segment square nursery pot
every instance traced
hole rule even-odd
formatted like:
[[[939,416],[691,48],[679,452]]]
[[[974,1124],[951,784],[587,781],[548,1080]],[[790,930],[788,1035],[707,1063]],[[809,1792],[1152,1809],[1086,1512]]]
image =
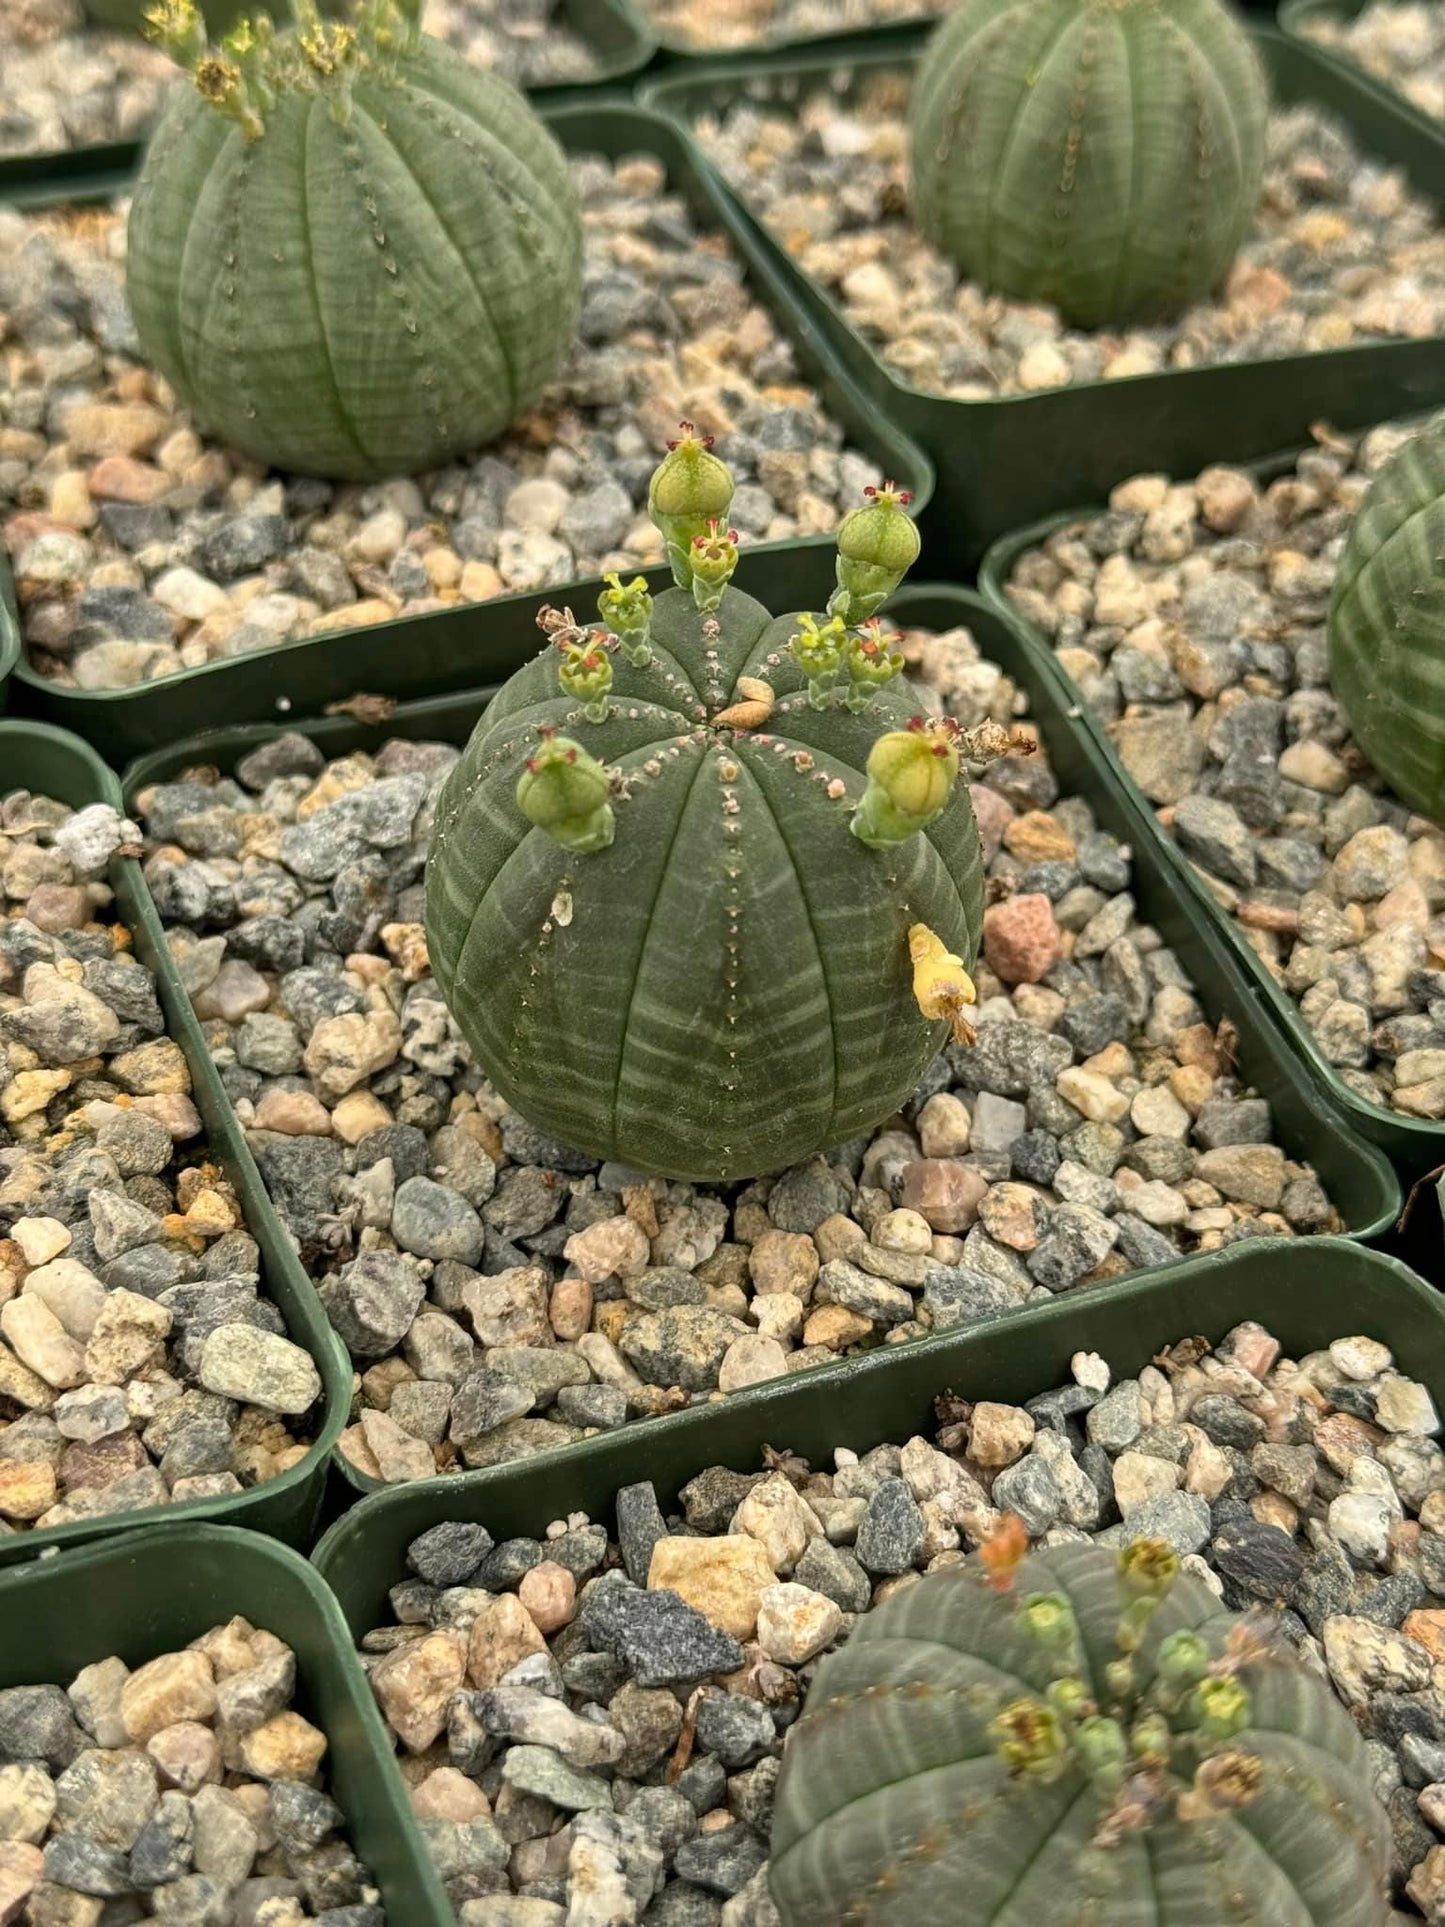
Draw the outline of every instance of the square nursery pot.
[[[1367,69],[1346,49],[1323,43],[1311,30],[1312,26],[1328,22],[1343,25],[1365,11],[1370,0],[1285,0],[1279,11],[1279,24],[1286,34],[1303,43],[1319,60],[1347,74],[1351,81],[1386,105],[1411,119],[1425,134],[1445,135],[1445,123],[1429,115],[1388,81]]]
[[[11,700],[18,709],[77,731],[118,765],[205,727],[217,717],[256,722],[291,714],[311,715],[360,691],[408,698],[504,680],[536,649],[535,613],[546,603],[591,609],[596,585],[566,584],[309,638],[192,669],[135,688],[93,691],[70,690],[38,675],[24,657],[9,561],[0,548],[0,659],[18,650]],[[743,262],[750,290],[795,349],[800,367],[852,441],[914,495],[914,514],[921,513],[933,490],[933,463],[865,393],[798,299],[788,274],[678,129],[661,115],[614,99],[548,109],[545,118],[568,151],[658,157],[670,184],[705,225],[722,233]],[[835,539],[829,534],[745,547],[737,584],[771,607],[820,606],[833,586]],[[86,183],[84,197],[106,197],[127,191],[129,176],[114,172]],[[63,185],[54,184],[35,204],[75,199]],[[670,572],[663,566],[646,572],[654,591],[671,584]]]
[[[92,199],[113,193],[116,180],[134,173],[144,152],[146,136],[0,158],[0,204],[32,206],[58,199]],[[593,89],[624,82],[647,66],[658,44],[645,19],[627,0],[561,0],[561,22],[591,50],[597,65],[587,81],[540,84],[526,90],[536,104],[578,97]],[[142,15],[149,0],[86,0],[88,23],[101,31],[125,32],[127,19]],[[204,9],[215,32],[223,32],[238,17],[258,10],[246,0],[210,0]],[[344,13],[348,8],[334,0],[322,0],[322,13]]]
[[[83,1667],[115,1654],[133,1669],[164,1653],[176,1651],[237,1614],[282,1638],[297,1659],[296,1708],[326,1733],[329,1742],[324,1767],[327,1788],[345,1813],[345,1833],[380,1888],[390,1927],[452,1920],[441,1887],[420,1840],[394,1760],[392,1746],[334,1599],[308,1562],[294,1552],[254,1533],[203,1524],[159,1526],[0,1575],[0,1688],[39,1684],[66,1685]]]
[[[1071,1355],[1080,1350],[1102,1353],[1115,1377],[1135,1374],[1163,1349],[1194,1333],[1215,1343],[1242,1320],[1260,1320],[1294,1358],[1341,1337],[1363,1332],[1389,1346],[1403,1372],[1428,1386],[1438,1402],[1445,1391],[1445,1302],[1400,1262],[1334,1239],[1281,1247],[1260,1241],[1028,1308],[1007,1320],[879,1352],[748,1390],[732,1398],[512,1465],[376,1495],[356,1506],[325,1535],[312,1556],[356,1639],[390,1620],[388,1589],[406,1576],[405,1549],[418,1534],[443,1521],[481,1523],[498,1541],[517,1536],[545,1538],[548,1523],[580,1511],[615,1531],[614,1498],[623,1486],[650,1480],[666,1513],[687,1481],[714,1464],[744,1473],[760,1469],[765,1446],[826,1465],[839,1444],[860,1453],[932,1431],[937,1396],[1019,1403],[1069,1380]],[[415,1927],[453,1927],[446,1913],[417,1917]]]
[[[977,401],[953,400],[909,385],[853,327],[837,299],[796,265],[737,189],[729,188],[801,303],[890,419],[919,441],[937,465],[937,490],[924,521],[925,538],[954,578],[970,573],[990,543],[1010,529],[1081,500],[1102,497],[1116,481],[1143,471],[1194,472],[1209,460],[1252,461],[1304,437],[1319,418],[1344,428],[1419,410],[1445,397],[1445,339],[1391,342],[1081,384],[1047,392]],[[1339,62],[1261,22],[1251,28],[1270,72],[1273,97],[1282,104],[1313,101],[1345,122],[1365,150],[1405,170],[1416,190],[1445,204],[1445,131]],[[822,54],[689,65],[644,82],[640,97],[690,133],[700,166],[714,168],[690,132],[699,114],[721,114],[736,102],[793,104],[816,87],[833,86],[842,98],[873,74],[914,66],[924,43],[915,36],[862,52],[845,65]]]
[[[1013,607],[1005,589],[1018,558],[1070,523],[1104,513],[1098,506],[1049,516],[994,543],[984,559],[979,576],[980,591],[1015,632],[1019,649],[1028,657],[1036,675],[1052,684],[1056,700],[1066,705],[1106,770],[1106,780],[1117,790],[1138,822],[1138,839],[1166,861],[1196,927],[1222,940],[1252,1000],[1263,1007],[1286,1038],[1292,1055],[1307,1065],[1313,1082],[1327,1092],[1329,1103],[1359,1137],[1380,1149],[1394,1162],[1408,1185],[1445,1162],[1445,1122],[1411,1118],[1360,1096],[1344,1083],[1335,1067],[1326,1060],[1292,999],[1240,934],[1237,924],[1216,901],[1204,878],[1158,822],[1154,808],[1121,764],[1105,725],[1082,700],[1077,687],[1058,662],[1047,638]],[[1292,468],[1301,449],[1258,466],[1254,472],[1264,480]],[[1173,473],[1186,476],[1196,471],[1187,466]]]
[[[251,1527],[296,1546],[308,1546],[316,1528],[333,1447],[347,1418],[351,1394],[351,1365],[285,1240],[171,959],[137,861],[117,856],[108,873],[118,915],[132,931],[136,957],[154,974],[169,1036],[181,1047],[190,1069],[193,1100],[202,1118],[210,1151],[233,1186],[243,1209],[245,1226],[261,1248],[263,1290],[281,1310],[289,1338],[309,1352],[323,1380],[317,1434],[304,1459],[266,1484],[220,1499],[193,1501],[0,1537],[0,1568],[161,1523],[175,1524],[193,1539],[197,1529],[214,1520]],[[17,787],[48,795],[77,808],[100,801],[122,807],[119,781],[84,742],[56,728],[11,719],[0,721],[0,795]],[[0,1634],[0,1656],[8,1650]]]
[[[974,593],[941,584],[903,588],[886,606],[898,624],[942,629],[966,624],[985,653],[1024,689],[1062,788],[1088,796],[1100,826],[1133,849],[1133,891],[1141,913],[1180,954],[1206,1006],[1216,1016],[1227,1012],[1238,1028],[1240,1071],[1253,1090],[1270,1100],[1279,1139],[1289,1155],[1310,1159],[1354,1241],[1376,1240],[1388,1232],[1400,1211],[1400,1189],[1386,1158],[1347,1129],[1330,1090],[1273,1022],[1226,936],[1213,920],[1200,917],[1172,864],[1140,818],[1147,813],[1081,721],[1077,705],[1010,622]],[[343,716],[292,725],[317,743],[328,757],[377,748],[392,735],[465,743],[492,690],[469,690],[402,706],[385,722],[363,725]],[[195,764],[211,764],[226,773],[257,744],[279,734],[281,725],[223,728],[141,758],[125,773],[126,798]],[[518,659],[536,652],[523,608],[497,611],[515,625]],[[336,1463],[345,1480],[363,1492],[379,1489],[337,1453]],[[1320,1248],[1321,1239],[1264,1243],[1271,1253]],[[1206,1261],[1187,1258],[1146,1276],[1176,1277]],[[1110,1285],[1080,1293],[1078,1304],[1101,1304]],[[1271,1305],[1266,1291],[1255,1313],[1268,1323]],[[642,1422],[648,1439],[660,1422]],[[591,1452],[594,1441],[569,1450]],[[273,1233],[286,1236],[273,1217]]]

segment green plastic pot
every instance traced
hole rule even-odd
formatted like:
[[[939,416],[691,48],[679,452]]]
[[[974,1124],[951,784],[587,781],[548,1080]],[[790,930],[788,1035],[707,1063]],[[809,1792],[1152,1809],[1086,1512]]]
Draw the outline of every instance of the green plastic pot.
[[[1078,688],[1060,666],[1047,637],[1017,612],[1005,589],[1019,558],[1071,523],[1104,513],[1096,507],[1046,518],[993,544],[980,569],[980,589],[991,605],[1016,632],[1039,677],[1051,682],[1060,700],[1069,704],[1108,770],[1110,782],[1122,791],[1140,824],[1139,837],[1161,855],[1175,874],[1197,926],[1217,933],[1229,949],[1253,999],[1265,1007],[1297,1057],[1307,1062],[1315,1081],[1328,1091],[1330,1102],[1360,1137],[1384,1151],[1396,1164],[1407,1185],[1445,1161],[1445,1124],[1410,1118],[1355,1094],[1325,1058],[1290,994],[1277,983],[1218,902],[1202,876],[1158,822],[1156,812],[1121,764],[1105,724],[1082,702]],[[1292,467],[1301,449],[1255,469],[1265,479]]]
[[[118,914],[132,932],[135,955],[154,974],[169,1036],[181,1047],[190,1068],[193,1099],[202,1118],[211,1155],[222,1166],[241,1203],[247,1228],[261,1249],[264,1290],[282,1312],[289,1337],[312,1355],[323,1381],[318,1433],[304,1459],[271,1481],[245,1493],[22,1532],[0,1538],[0,1569],[47,1553],[113,1537],[159,1521],[180,1523],[189,1536],[201,1524],[216,1520],[256,1528],[298,1547],[310,1543],[321,1505],[331,1453],[349,1412],[352,1367],[281,1229],[166,948],[162,930],[136,860],[117,857],[109,870]],[[122,806],[119,781],[88,746],[74,736],[46,725],[0,720],[0,794],[16,787],[46,794],[78,808],[96,801]]]
[[[524,631],[535,646],[534,616],[545,602],[590,609],[598,589],[592,585],[567,584],[307,639],[187,671],[135,689],[88,692],[64,689],[37,674],[21,653],[11,695],[16,707],[77,731],[118,764],[205,727],[217,716],[252,723],[290,714],[311,715],[362,690],[410,699],[505,679],[521,661],[497,640]],[[548,109],[547,121],[568,149],[617,157],[646,153],[663,161],[670,188],[682,194],[701,222],[725,235],[745,265],[749,287],[795,348],[799,364],[851,441],[914,495],[914,514],[922,512],[933,490],[932,462],[866,396],[789,289],[788,277],[677,128],[661,116],[620,101]],[[745,549],[736,582],[770,607],[821,605],[833,587],[835,542],[831,533]],[[15,608],[6,560],[0,551],[0,603]],[[672,581],[664,566],[647,573],[655,591]],[[122,190],[126,182],[113,176],[94,190],[106,196]]]
[[[1194,472],[1209,460],[1251,461],[1304,438],[1320,418],[1344,427],[1418,411],[1445,398],[1445,339],[1393,342],[1151,375],[979,402],[953,400],[910,386],[853,327],[835,297],[802,271],[733,189],[729,190],[816,324],[883,411],[921,444],[937,465],[937,489],[923,529],[955,577],[971,572],[990,543],[1019,525],[1106,493],[1119,479],[1142,471]],[[1405,169],[1416,189],[1445,203],[1445,133],[1341,66],[1262,23],[1252,28],[1280,102],[1315,101],[1346,122],[1365,150]],[[792,103],[820,85],[850,89],[876,73],[915,65],[923,41],[916,38],[859,54],[845,66],[820,54],[690,65],[644,83],[640,96],[688,133],[701,114],[723,115],[735,101]],[[713,167],[695,142],[699,165]]]
[[[132,1669],[190,1642],[238,1615],[279,1636],[294,1650],[297,1662],[296,1708],[328,1735],[325,1783],[345,1814],[347,1836],[380,1888],[391,1927],[427,1922],[456,1927],[443,1888],[420,1838],[385,1727],[333,1596],[301,1556],[251,1532],[203,1524],[159,1526],[0,1575],[0,1688],[44,1683],[66,1686],[85,1665],[118,1654]]]
[[[1164,853],[1145,833],[1137,803],[1078,716],[1077,707],[1038,662],[1014,625],[974,593],[941,584],[903,589],[888,605],[888,614],[900,624],[941,629],[967,624],[986,655],[1024,688],[1062,789],[1087,796],[1101,825],[1134,850],[1133,892],[1141,915],[1176,947],[1209,1009],[1230,1015],[1239,1030],[1238,1054],[1243,1076],[1272,1106],[1278,1138],[1290,1153],[1313,1162],[1352,1237],[1361,1241],[1385,1236],[1400,1213],[1399,1187],[1385,1157],[1352,1135],[1333,1106],[1325,1086],[1292,1051],[1253,992],[1222,930],[1199,917]],[[364,726],[342,716],[295,725],[331,757],[378,748],[392,734],[465,743],[491,691],[473,690],[401,707],[388,723]],[[126,772],[125,793],[131,804],[139,790],[196,763],[229,772],[242,755],[279,732],[276,726],[222,729],[189,739],[138,761]],[[506,645],[516,665],[536,654],[536,638],[513,609]],[[338,1469],[360,1491],[377,1489],[337,1454]],[[1171,1276],[1189,1259],[1164,1269]]]
[[[93,199],[108,196],[137,170],[146,140],[142,138],[92,144],[81,147],[0,157],[0,202],[23,207],[49,204],[57,199]],[[597,67],[587,82],[546,84],[526,90],[536,104],[583,98],[594,90],[627,82],[650,62],[656,48],[656,38],[629,0],[562,0],[561,13],[565,25],[593,51]],[[149,0],[86,0],[86,11],[95,27],[125,33]],[[207,0],[204,9],[215,33],[223,32],[238,16],[259,10],[247,0]],[[322,0],[322,12],[346,12],[346,0]],[[274,15],[285,15],[286,4],[273,2],[268,9]]]
[[[937,1395],[1017,1403],[1069,1381],[1071,1355],[1080,1350],[1102,1353],[1116,1377],[1138,1373],[1161,1349],[1196,1333],[1215,1343],[1242,1320],[1259,1320],[1295,1358],[1341,1336],[1365,1333],[1389,1345],[1401,1369],[1445,1402],[1445,1301],[1403,1264],[1345,1241],[1333,1239],[1283,1245],[1257,1242],[1028,1307],[1008,1319],[823,1367],[539,1457],[438,1483],[400,1488],[366,1499],[329,1530],[312,1555],[356,1639],[391,1619],[387,1590],[405,1576],[405,1549],[416,1536],[441,1521],[481,1522],[498,1541],[517,1536],[544,1538],[547,1524],[580,1511],[614,1529],[614,1496],[624,1485],[651,1480],[664,1512],[674,1505],[681,1487],[708,1466],[760,1470],[764,1449],[790,1450],[825,1468],[839,1444],[862,1453],[881,1443],[932,1435]],[[451,1927],[446,1917],[427,1918],[424,1927]]]
[[[1331,21],[1346,22],[1365,10],[1368,0],[1285,0],[1279,11],[1279,24],[1284,31],[1307,47],[1317,58],[1342,72],[1355,84],[1371,93],[1386,106],[1405,115],[1427,134],[1439,138],[1445,131],[1445,123],[1430,116],[1387,81],[1371,72],[1344,50],[1333,47],[1314,38],[1308,31],[1311,22]]]

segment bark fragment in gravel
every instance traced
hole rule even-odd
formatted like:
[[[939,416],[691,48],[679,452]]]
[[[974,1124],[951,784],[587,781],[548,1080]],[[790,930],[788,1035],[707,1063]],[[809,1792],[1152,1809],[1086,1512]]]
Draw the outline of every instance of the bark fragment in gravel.
[[[1369,480],[1409,431],[1382,427],[1360,438],[1332,437],[1263,489],[1243,471],[1218,466],[1178,485],[1161,476],[1136,477],[1114,490],[1108,514],[1069,526],[1017,562],[1007,590],[1016,607],[1043,631],[1092,708],[1107,722],[1121,760],[1266,967],[1295,999],[1324,1056],[1356,1094],[1414,1118],[1445,1118],[1445,830],[1411,813],[1364,761],[1328,688],[1326,616],[1338,559]]]
[[[1061,797],[1044,753],[996,760],[973,786],[989,873],[977,1044],[938,1057],[899,1123],[775,1177],[724,1191],[648,1178],[550,1142],[504,1106],[478,1074],[431,977],[422,928],[424,866],[437,795],[459,752],[447,745],[401,742],[325,765],[314,744],[293,734],[256,748],[229,778],[208,771],[141,794],[149,881],[175,956],[267,1183],[360,1374],[359,1408],[342,1447],[357,1468],[393,1482],[500,1462],[861,1350],[998,1315],[1032,1299],[1257,1235],[1301,1235],[1339,1227],[1315,1174],[1275,1142],[1270,1107],[1239,1079],[1222,1014],[1201,1008],[1181,959],[1136,915],[1129,852],[1098,828],[1083,798]],[[925,702],[946,705],[966,727],[1020,720],[1019,692],[963,631],[905,638]]]
[[[881,476],[798,377],[791,347],[744,281],[742,263],[719,233],[702,231],[653,156],[573,158],[587,226],[580,338],[543,401],[476,457],[415,479],[342,485],[266,472],[199,438],[165,384],[142,367],[124,292],[124,223],[114,210],[0,216],[0,528],[13,565],[29,657],[42,674],[82,690],[131,686],[303,637],[327,634],[662,560],[662,540],[646,515],[646,489],[660,449],[684,416],[712,434],[739,482],[730,519],[752,541],[822,534]]]
[[[1192,1341],[1118,1384],[1096,1354],[1075,1355],[1072,1380],[1019,1406],[945,1398],[937,1436],[834,1454],[832,1469],[789,1457],[784,1470],[710,1468],[683,1488],[677,1513],[662,1520],[651,1485],[626,1490],[611,1531],[578,1514],[547,1523],[540,1538],[493,1543],[477,1525],[440,1522],[415,1542],[390,1594],[395,1621],[360,1642],[375,1694],[397,1740],[414,1807],[465,1927],[522,1918],[506,1910],[524,1896],[529,1927],[601,1927],[588,1892],[601,1866],[629,1896],[610,1921],[776,1927],[764,1865],[781,1746],[822,1654],[846,1639],[860,1615],[923,1572],[962,1560],[1014,1512],[1036,1544],[1162,1536],[1231,1608],[1278,1614],[1281,1635],[1326,1675],[1367,1736],[1377,1790],[1392,1818],[1396,1899],[1434,1921],[1445,1903],[1445,1704],[1438,1664],[1445,1638],[1445,1464],[1432,1397],[1380,1343],[1355,1335],[1293,1362],[1260,1324],[1241,1325],[1203,1356]],[[637,1522],[651,1514],[667,1536],[637,1540]],[[673,1548],[687,1549],[687,1584],[678,1584]]]
[[[208,1157],[185,1058],[166,1032],[153,977],[132,955],[130,932],[113,920],[105,867],[112,853],[138,832],[106,804],[80,810],[20,790],[0,796],[0,1527],[6,1534],[175,1503],[228,1498],[275,1477],[305,1456],[321,1384],[310,1355],[289,1340],[278,1308],[260,1294],[260,1259],[231,1186]]]
[[[810,278],[838,299],[852,324],[906,383],[931,393],[972,401],[1176,369],[1334,349],[1377,339],[1413,339],[1445,334],[1445,233],[1429,200],[1412,192],[1402,172],[1362,152],[1341,122],[1308,104],[1271,113],[1265,185],[1258,226],[1241,250],[1219,298],[1159,327],[1090,332],[1068,329],[1054,308],[985,294],[918,233],[907,211],[907,72],[868,79],[855,102],[829,87],[771,107],[750,101],[699,118],[694,129],[714,162]]]
[[[378,1890],[344,1836],[345,1816],[325,1792],[326,1735],[293,1708],[297,1666],[291,1649],[275,1635],[238,1617],[206,1633],[181,1652],[164,1653],[133,1669],[114,1654],[87,1665],[68,1686],[37,1684],[0,1690],[0,1899],[7,1919],[54,1927],[94,1927],[99,1921],[154,1918],[173,1923],[265,1922],[267,1927],[296,1927],[313,1919],[335,1927],[386,1927]]]

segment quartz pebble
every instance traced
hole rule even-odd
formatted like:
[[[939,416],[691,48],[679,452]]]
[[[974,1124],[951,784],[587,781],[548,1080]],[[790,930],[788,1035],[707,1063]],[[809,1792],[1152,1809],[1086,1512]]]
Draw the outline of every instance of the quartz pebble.
[[[134,956],[130,931],[117,921],[105,866],[140,831],[107,804],[74,811],[42,795],[0,793],[0,1528],[7,1534],[192,1500],[232,1497],[276,1477],[304,1458],[313,1432],[321,1381],[308,1353],[288,1338],[279,1308],[261,1293],[260,1255],[228,1179],[209,1158],[184,1056],[167,1034],[153,976]],[[36,921],[46,891],[74,893],[75,915]]]
[[[380,1893],[345,1837],[345,1817],[323,1788],[326,1735],[291,1707],[297,1672],[294,1654],[277,1636],[239,1617],[202,1635],[183,1651],[159,1655],[132,1670],[117,1656],[88,1665],[69,1685],[14,1686],[0,1692],[0,1907],[5,1919],[53,1927],[93,1927],[104,1916],[201,1924],[253,1921],[288,1927],[316,1920],[328,1927],[387,1927]]]
[[[0,313],[7,315],[7,360],[0,374],[0,533],[12,559],[31,662],[45,675],[79,689],[126,687],[295,641],[662,561],[663,539],[645,515],[648,483],[666,439],[686,417],[710,434],[739,481],[730,519],[751,542],[822,535],[882,477],[799,378],[792,348],[745,278],[743,263],[720,233],[702,230],[654,156],[575,156],[571,165],[586,219],[583,304],[577,343],[541,401],[494,445],[429,475],[360,486],[263,473],[199,437],[167,388],[140,365],[124,296],[123,209],[74,221],[62,214],[0,211]]]
[[[1264,189],[1257,225],[1242,247],[1218,296],[1160,325],[1088,332],[1067,327],[1055,308],[986,293],[921,236],[908,213],[908,71],[874,70],[848,95],[831,83],[799,94],[792,80],[769,89],[762,78],[730,109],[699,114],[695,130],[716,165],[808,277],[839,304],[854,329],[908,386],[963,401],[1220,363],[1326,351],[1378,339],[1407,339],[1445,333],[1445,233],[1429,200],[1413,192],[1402,172],[1361,151],[1351,133],[1335,117],[1309,103],[1277,107],[1270,115]]]
[[[1445,15],[1436,0],[1371,0],[1349,19],[1328,11],[1302,13],[1297,30],[1324,45],[1345,54],[1400,91],[1412,103],[1436,119],[1445,120]]]
[[[1003,1314],[1033,1300],[1260,1234],[1308,1235],[1339,1223],[1312,1170],[1274,1141],[1269,1104],[1249,1092],[1175,952],[1136,913],[1129,854],[1056,779],[1041,748],[971,770],[995,907],[1022,901],[1049,938],[1050,964],[1007,981],[980,963],[977,1042],[939,1056],[898,1122],[774,1177],[725,1189],[656,1180],[579,1154],[536,1133],[480,1079],[429,971],[422,934],[424,869],[436,798],[458,754],[450,745],[398,741],[326,764],[309,740],[283,735],[244,758],[234,776],[195,775],[142,792],[147,877],[211,1049],[266,1182],[359,1373],[359,1410],[341,1445],[356,1471],[392,1483],[497,1464],[789,1375],[842,1355]],[[921,699],[972,728],[988,720],[1030,732],[1020,691],[962,630],[904,635]],[[1005,1425],[994,1448],[1001,1467],[1028,1448]]]
[[[1267,970],[1295,1001],[1323,1056],[1354,1094],[1412,1118],[1445,1119],[1445,831],[1408,811],[1357,750],[1329,686],[1325,624],[1337,563],[1370,479],[1409,431],[1383,426],[1357,438],[1330,437],[1263,488],[1243,472],[1215,468],[1179,485],[1141,476],[1116,487],[1107,515],[1067,526],[1019,559],[1007,587],[1015,606],[1047,635],[1062,665],[1111,732],[1120,760]],[[1168,508],[1172,535],[1161,547],[1158,519]]]
[[[835,1454],[817,1467],[780,1448],[747,1472],[714,1466],[690,1480],[665,1518],[651,1485],[628,1488],[612,1535],[579,1514],[547,1524],[541,1540],[472,1538],[441,1589],[426,1580],[445,1548],[480,1529],[443,1518],[409,1548],[410,1576],[394,1574],[395,1621],[363,1636],[360,1655],[394,1734],[417,1814],[470,1816],[471,1841],[429,1819],[428,1840],[461,1918],[485,1868],[493,1920],[589,1921],[598,1855],[633,1872],[627,1902],[607,1920],[764,1924],[771,1793],[785,1741],[818,1666],[895,1587],[969,1556],[1013,1509],[1036,1545],[1090,1538],[1114,1547],[1147,1532],[1168,1538],[1229,1609],[1275,1615],[1280,1636],[1329,1679],[1369,1740],[1394,1823],[1393,1898],[1424,1902],[1445,1856],[1445,1692],[1445,1459],[1432,1432],[1404,1455],[1368,1418],[1401,1385],[1422,1409],[1429,1397],[1385,1347],[1358,1335],[1292,1360],[1260,1324],[1231,1331],[1211,1353],[1189,1338],[1111,1389],[1104,1360],[1079,1354],[1070,1383],[1016,1405],[939,1398],[933,1435]],[[458,1617],[519,1602],[543,1545],[577,1571],[576,1615],[517,1654],[500,1680],[488,1663],[464,1673]],[[1349,1484],[1391,1520],[1384,1538],[1361,1546],[1336,1527],[1343,1483],[1327,1428],[1348,1418],[1371,1439]],[[659,1530],[651,1582],[641,1584],[634,1535],[645,1517]],[[758,1584],[738,1618],[740,1543]],[[658,1567],[661,1548],[688,1548],[684,1563]],[[1368,1377],[1343,1374],[1339,1357],[1374,1366]],[[444,1706],[434,1667],[451,1683]]]

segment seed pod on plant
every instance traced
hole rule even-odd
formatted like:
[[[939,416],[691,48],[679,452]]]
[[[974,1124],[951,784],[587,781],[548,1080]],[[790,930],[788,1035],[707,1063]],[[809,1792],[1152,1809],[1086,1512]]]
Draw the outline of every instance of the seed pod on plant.
[[[126,285],[142,350],[207,430],[241,452],[285,470],[357,479],[425,470],[490,440],[539,395],[571,341],[581,301],[581,226],[579,205],[561,149],[522,96],[506,82],[418,31],[418,0],[361,0],[353,23],[322,19],[313,0],[297,0],[295,25],[273,32],[265,15],[240,22],[216,49],[205,46],[193,0],[156,0],[152,31],[190,68],[191,84],[176,87],[149,147],[129,219]]]
[[[1208,295],[1219,284],[1256,217],[1262,188],[1268,97],[1263,65],[1246,30],[1222,0],[958,0],[921,58],[910,111],[912,196],[922,232],[986,290],[1055,305],[1073,326],[1091,328],[1167,316]]]

